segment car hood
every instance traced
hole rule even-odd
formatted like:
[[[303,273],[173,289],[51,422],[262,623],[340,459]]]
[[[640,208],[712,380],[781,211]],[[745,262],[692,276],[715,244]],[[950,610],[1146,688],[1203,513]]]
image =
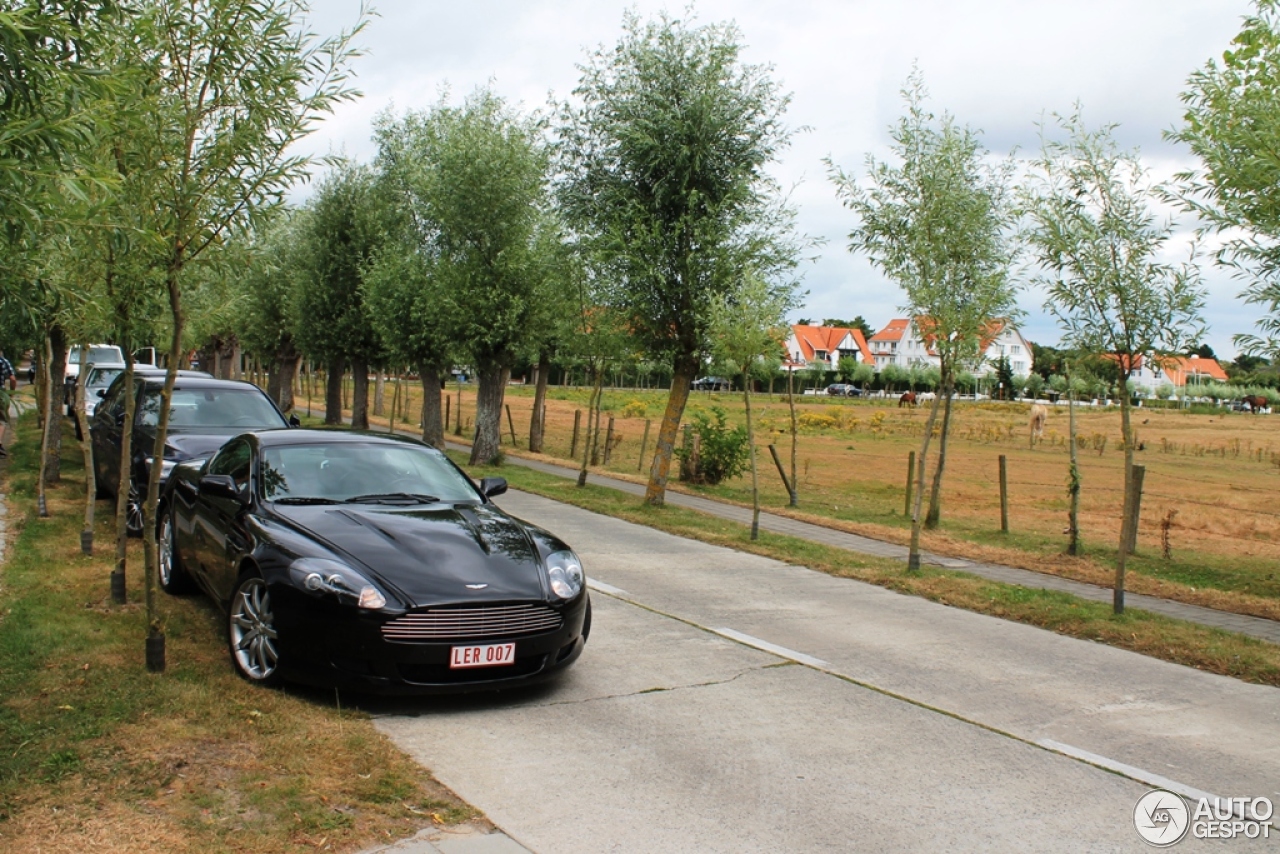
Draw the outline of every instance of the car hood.
[[[209,456],[239,432],[233,428],[223,432],[191,434],[169,431],[166,436],[167,458],[179,461]]]
[[[407,508],[384,505],[276,506],[276,513],[293,526],[352,561],[403,596],[410,607],[474,601],[545,599],[539,553],[524,524],[487,505],[443,504]]]

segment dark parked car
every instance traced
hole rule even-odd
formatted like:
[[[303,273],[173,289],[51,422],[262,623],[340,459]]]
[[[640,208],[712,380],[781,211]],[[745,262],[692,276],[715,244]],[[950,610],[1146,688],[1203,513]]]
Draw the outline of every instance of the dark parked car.
[[[861,389],[854,385],[850,384],[837,383],[829,385],[826,390],[828,395],[834,396],[857,397],[861,395]]]
[[[477,486],[442,453],[415,440],[345,431],[275,430],[237,436],[203,464],[180,464],[169,479],[160,521],[160,584],[173,594],[198,586],[226,611],[230,657],[236,670],[251,682],[271,685],[283,680],[383,693],[428,693],[498,688],[535,681],[566,668],[581,654],[590,631],[591,609],[581,562],[565,543],[546,531],[507,515],[489,500],[507,489],[505,478],[486,478]]]
[[[182,371],[174,387],[162,464],[162,483],[177,462],[206,457],[230,438],[247,430],[286,427],[291,424],[262,390],[250,383],[218,379],[196,372]],[[131,485],[126,523],[129,531],[136,535],[142,531],[142,506],[160,412],[160,400],[165,378],[164,369],[146,368],[135,372],[132,392],[136,400],[136,413],[131,429]],[[120,449],[124,432],[127,391],[122,373],[111,383],[98,404],[89,428],[93,445],[95,483],[100,497],[115,496],[119,482]]]
[[[691,384],[692,390],[719,391],[728,391],[732,388],[729,380],[721,377],[708,376],[697,379]]]

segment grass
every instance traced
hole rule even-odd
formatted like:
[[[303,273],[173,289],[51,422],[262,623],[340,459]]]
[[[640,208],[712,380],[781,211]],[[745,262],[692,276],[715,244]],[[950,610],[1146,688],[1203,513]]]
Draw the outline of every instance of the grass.
[[[227,659],[220,613],[202,597],[159,597],[167,639],[167,670],[157,675],[144,668],[141,554],[137,541],[131,542],[127,606],[110,602],[108,578],[113,562],[109,512],[99,503],[96,554],[80,554],[83,496],[79,454],[63,452],[61,484],[48,489],[51,517],[39,519],[34,510],[36,451],[33,441],[18,441],[5,464],[9,509],[6,559],[0,574],[0,851],[181,852],[355,850],[411,835],[424,826],[482,819],[376,731],[367,715],[347,708],[346,698],[315,692],[262,690],[234,676]],[[34,425],[23,422],[23,434],[34,437]]]
[[[605,487],[590,485],[579,489],[573,481],[518,466],[471,467],[474,477],[505,476],[513,487],[597,512],[683,536],[874,584],[960,608],[1037,626],[1068,636],[1106,643],[1161,659],[1255,683],[1280,686],[1280,646],[1243,636],[1132,609],[1117,617],[1108,604],[1090,602],[1062,593],[1002,584],[961,572],[929,567],[908,575],[902,562],[865,556],[799,539],[763,532],[752,542],[744,525],[671,505],[658,508],[643,505],[637,497]],[[465,454],[452,454],[456,462],[465,466]]]

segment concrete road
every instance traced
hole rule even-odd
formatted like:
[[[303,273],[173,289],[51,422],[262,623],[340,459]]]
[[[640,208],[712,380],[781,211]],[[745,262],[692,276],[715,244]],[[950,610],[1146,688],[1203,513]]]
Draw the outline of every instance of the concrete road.
[[[518,842],[535,852],[1031,851],[1148,850],[1133,827],[1137,799],[1157,785],[1185,794],[1280,799],[1280,691],[1243,683],[760,558],[682,539],[519,492],[499,499],[505,509],[563,536],[581,555],[593,582],[594,630],[585,654],[563,678],[544,688],[501,695],[374,706],[381,729]],[[1269,841],[1186,841],[1177,849],[1275,850],[1280,836]]]

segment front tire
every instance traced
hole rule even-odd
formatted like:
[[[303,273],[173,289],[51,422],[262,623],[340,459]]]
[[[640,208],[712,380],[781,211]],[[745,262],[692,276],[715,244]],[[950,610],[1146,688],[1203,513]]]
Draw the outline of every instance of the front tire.
[[[126,532],[129,537],[141,537],[143,531],[144,517],[143,509],[144,499],[136,485],[131,481],[126,506]]]
[[[279,666],[278,635],[275,626],[269,589],[264,579],[256,573],[249,573],[242,577],[231,599],[228,623],[228,644],[233,665],[241,676],[252,683],[272,686],[280,684]]]
[[[190,576],[186,571],[176,550],[174,539],[175,530],[172,511],[166,513],[162,512],[158,540],[158,575],[161,588],[171,595],[180,595],[194,592],[194,584]]]

